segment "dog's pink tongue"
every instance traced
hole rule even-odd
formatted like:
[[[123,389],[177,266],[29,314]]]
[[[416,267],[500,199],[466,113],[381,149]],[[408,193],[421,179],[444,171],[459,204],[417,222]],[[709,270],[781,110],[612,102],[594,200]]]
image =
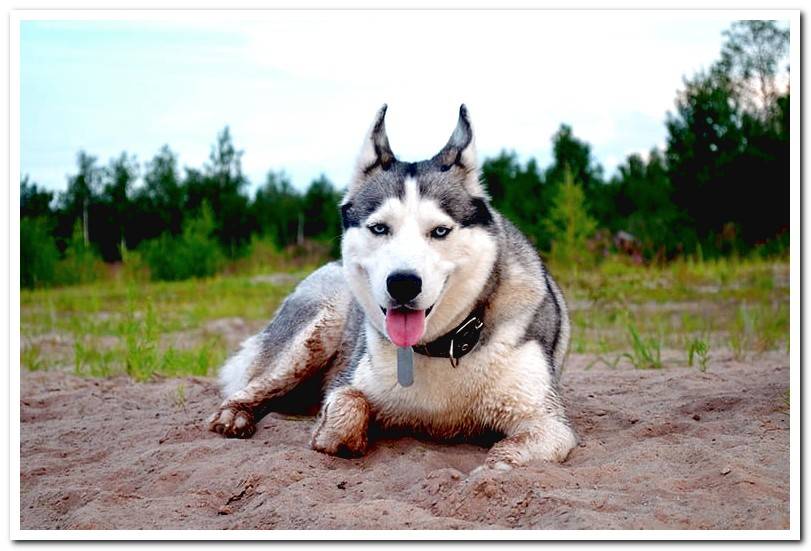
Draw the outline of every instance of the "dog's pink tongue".
[[[394,344],[400,347],[407,347],[415,345],[423,335],[425,327],[425,310],[398,310],[389,308],[386,314],[386,326],[389,337]]]

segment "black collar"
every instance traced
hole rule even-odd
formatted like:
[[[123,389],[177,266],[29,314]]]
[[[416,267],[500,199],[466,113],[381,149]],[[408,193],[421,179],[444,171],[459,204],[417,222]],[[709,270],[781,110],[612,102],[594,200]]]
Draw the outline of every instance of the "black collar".
[[[478,343],[484,325],[483,321],[484,305],[482,304],[475,309],[457,326],[449,332],[429,343],[413,346],[414,351],[424,356],[449,358],[451,363],[454,368],[458,365],[459,359],[473,350]]]

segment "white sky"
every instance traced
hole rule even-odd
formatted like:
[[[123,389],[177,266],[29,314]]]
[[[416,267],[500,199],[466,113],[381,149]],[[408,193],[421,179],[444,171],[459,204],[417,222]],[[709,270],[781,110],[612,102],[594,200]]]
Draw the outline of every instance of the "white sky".
[[[238,147],[244,150],[243,168],[254,186],[263,182],[268,169],[285,170],[300,189],[323,172],[339,187],[345,186],[365,132],[378,106],[388,102],[387,126],[392,147],[400,159],[417,160],[435,154],[453,130],[460,102],[466,102],[472,114],[480,157],[496,155],[501,149],[514,149],[525,159],[534,155],[544,167],[550,160],[551,136],[562,122],[572,125],[575,135],[591,144],[596,158],[609,173],[629,154],[664,145],[666,112],[672,109],[683,79],[718,59],[724,31],[732,22],[733,14],[660,12],[436,11],[274,11],[256,15],[224,14],[171,21],[87,22],[22,22],[21,40],[21,173],[52,189],[64,189],[80,147],[106,162],[124,149],[146,162],[166,142],[180,155],[180,166],[202,166],[217,132],[228,124]]]

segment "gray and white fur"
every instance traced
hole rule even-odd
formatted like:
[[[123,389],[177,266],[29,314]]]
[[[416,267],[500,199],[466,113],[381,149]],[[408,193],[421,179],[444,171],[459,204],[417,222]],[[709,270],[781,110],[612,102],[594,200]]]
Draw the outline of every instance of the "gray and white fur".
[[[391,150],[385,128],[386,105],[379,110],[363,146],[353,178],[342,201],[342,260],[325,265],[305,279],[282,305],[264,331],[246,340],[219,372],[225,400],[209,420],[210,430],[232,437],[251,437],[259,417],[278,400],[307,381],[318,380],[321,408],[311,440],[312,448],[329,454],[358,455],[366,451],[369,425],[417,432],[444,439],[496,433],[504,436],[491,449],[484,467],[505,469],[537,460],[563,461],[577,442],[560,398],[558,384],[571,333],[565,298],[527,239],[492,207],[480,181],[473,132],[464,104],[449,143],[432,159],[413,163],[398,160]],[[404,388],[397,383],[396,347],[388,336],[385,311],[402,307],[426,312],[421,343],[431,342],[457,326],[478,306],[484,306],[484,328],[477,347],[453,367],[448,359],[414,354],[414,385]],[[392,296],[391,274],[406,273],[419,285],[406,304]]]

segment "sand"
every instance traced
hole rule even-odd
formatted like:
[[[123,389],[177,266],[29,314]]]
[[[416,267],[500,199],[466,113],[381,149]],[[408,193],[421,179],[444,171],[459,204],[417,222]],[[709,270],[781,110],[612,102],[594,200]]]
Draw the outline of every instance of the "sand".
[[[214,378],[189,378],[137,383],[123,377],[103,380],[79,378],[62,372],[24,372],[21,383],[21,528],[26,529],[695,529],[787,529],[789,525],[789,416],[784,398],[790,379],[786,353],[769,352],[742,363],[721,355],[704,374],[695,368],[673,367],[657,370],[636,370],[628,366],[586,368],[591,357],[573,355],[562,378],[566,405],[581,442],[564,464],[534,464],[510,471],[469,473],[483,462],[488,448],[472,443],[447,444],[406,437],[377,439],[363,459],[344,459],[325,456],[307,448],[313,417],[272,413],[263,419],[252,440],[228,440],[205,430],[205,419],[220,401]]]

